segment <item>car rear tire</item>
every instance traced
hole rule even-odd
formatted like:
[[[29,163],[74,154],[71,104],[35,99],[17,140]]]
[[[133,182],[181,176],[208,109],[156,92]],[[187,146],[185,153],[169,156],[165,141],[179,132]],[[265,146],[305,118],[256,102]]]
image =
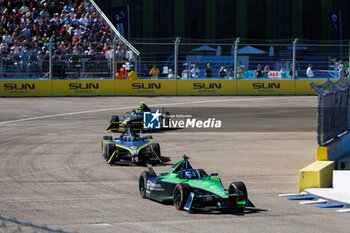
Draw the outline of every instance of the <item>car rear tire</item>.
[[[248,194],[245,184],[241,181],[235,181],[237,182],[232,182],[229,187],[229,194],[236,194],[241,192],[246,200],[248,198]]]
[[[161,160],[161,152],[159,143],[152,143],[151,145],[154,157],[155,157]]]
[[[117,115],[112,115],[111,120],[110,118],[110,123],[115,122],[113,121],[119,122],[119,116]]]
[[[106,150],[104,150],[104,140],[113,140],[112,136],[103,136],[103,138],[101,144],[101,151],[104,157],[106,156]]]
[[[184,207],[189,196],[191,192],[191,188],[189,184],[184,183],[180,183],[176,185],[173,192],[173,201],[174,205],[177,210],[182,210]]]
[[[111,119],[110,120],[110,124],[113,122],[119,122],[120,120],[118,115],[112,115]],[[113,128],[115,128],[119,129],[119,123],[115,123],[113,126]],[[112,130],[112,132],[118,132],[118,130]]]
[[[144,171],[142,172],[141,173],[139,179],[139,191],[141,198],[145,198],[147,185],[147,180],[149,176],[150,176],[148,171]]]
[[[107,144],[106,151],[106,158],[105,156],[107,163],[111,163],[113,161],[109,161],[114,152],[115,152],[116,148],[114,144]]]

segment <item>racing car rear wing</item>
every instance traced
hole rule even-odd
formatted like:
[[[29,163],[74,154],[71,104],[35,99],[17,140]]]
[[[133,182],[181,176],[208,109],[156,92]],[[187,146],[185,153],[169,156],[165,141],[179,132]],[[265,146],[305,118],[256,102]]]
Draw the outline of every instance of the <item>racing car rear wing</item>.
[[[128,127],[129,127],[133,130],[138,130],[136,131],[142,130],[144,129],[141,129],[132,128],[134,126],[132,125],[139,125],[143,123],[141,122],[130,122],[126,125],[127,124],[123,124],[123,122],[119,122],[113,121],[113,123],[112,121],[106,130],[120,131],[124,130]],[[124,127],[119,127],[122,126]]]

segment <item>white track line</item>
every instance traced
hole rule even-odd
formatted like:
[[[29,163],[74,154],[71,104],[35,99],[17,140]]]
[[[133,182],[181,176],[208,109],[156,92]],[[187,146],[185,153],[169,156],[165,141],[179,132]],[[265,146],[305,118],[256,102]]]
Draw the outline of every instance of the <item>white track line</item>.
[[[321,199],[320,197],[320,199],[313,201],[303,201],[298,203],[304,205],[319,204],[324,204],[328,202],[329,201],[325,199]]]
[[[137,108],[139,106],[125,106],[127,107],[110,108],[102,109],[90,110],[74,112],[58,114],[42,116],[27,118],[20,119],[16,120],[6,121],[0,122],[0,125],[2,125],[21,122],[35,120],[65,116],[81,114],[97,112],[110,111],[120,110],[133,108]],[[169,103],[159,104],[147,105],[151,107],[164,106],[171,106],[182,105],[197,104],[208,103],[225,102],[229,102],[250,101],[255,100],[253,101],[262,100],[272,100],[289,98],[289,96],[285,96],[287,97],[282,97],[272,98],[274,97],[266,98],[254,98],[236,99],[214,100],[197,101],[189,102],[181,102]],[[310,96],[300,96],[297,98],[310,98]]]

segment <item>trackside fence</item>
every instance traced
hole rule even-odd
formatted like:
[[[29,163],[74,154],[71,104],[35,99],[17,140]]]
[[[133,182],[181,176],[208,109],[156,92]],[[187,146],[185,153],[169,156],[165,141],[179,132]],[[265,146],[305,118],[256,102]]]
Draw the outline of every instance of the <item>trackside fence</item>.
[[[318,94],[319,101],[318,104],[318,120],[317,139],[319,145],[324,145],[336,138],[340,137],[340,136],[349,131],[350,127],[350,78],[340,78],[335,81],[327,80],[321,83],[311,83],[311,86],[315,89]]]
[[[313,78],[317,79],[336,78],[350,75],[349,63],[350,59],[350,41],[316,41],[300,39],[264,40],[241,38],[218,39],[212,40],[198,40],[186,38],[131,38],[129,43],[114,33],[114,40],[104,43],[90,42],[81,48],[90,47],[95,49],[70,51],[77,45],[69,42],[61,43],[53,38],[49,41],[43,42],[27,42],[24,46],[29,52],[20,51],[16,53],[0,53],[0,79],[117,79],[123,79],[126,75],[117,75],[124,66],[127,71],[135,71],[139,79],[234,79],[280,79],[284,80],[297,79],[308,79]],[[306,69],[312,64],[312,75],[306,75]],[[205,72],[209,63],[212,70],[209,75]],[[154,65],[157,71],[152,71]],[[344,67],[341,72],[339,67]],[[7,46],[13,46],[10,42]]]
[[[15,233],[30,232],[34,233],[45,232],[69,233],[79,233],[66,230],[53,228],[29,222],[22,221],[15,218],[11,218],[4,216],[0,215],[0,221],[1,219],[0,228],[0,232],[5,233]]]

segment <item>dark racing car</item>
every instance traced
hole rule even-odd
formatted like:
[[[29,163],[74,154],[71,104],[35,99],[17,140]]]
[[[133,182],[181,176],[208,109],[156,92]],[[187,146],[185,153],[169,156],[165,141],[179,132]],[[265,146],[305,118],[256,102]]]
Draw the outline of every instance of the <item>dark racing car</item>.
[[[128,127],[131,127],[135,129],[142,130],[144,129],[143,124],[144,111],[145,112],[151,112],[151,109],[143,102],[141,102],[141,104],[139,108],[135,109],[130,112],[126,112],[122,119],[117,115],[112,115],[111,119],[110,120],[110,124],[107,130],[112,130],[113,132],[122,131]],[[163,110],[160,111],[158,110],[161,115],[162,118],[163,119],[167,122],[169,122],[169,112],[166,112]],[[161,120],[161,126],[163,122],[163,120]]]
[[[146,163],[162,163],[160,147],[159,144],[154,142],[152,136],[141,137],[141,131],[139,135],[131,128],[127,128],[117,139],[112,132],[112,136],[104,136],[102,142],[102,153],[104,157],[108,164],[117,163],[134,163],[139,164]]]
[[[218,173],[213,173],[209,175],[202,169],[193,169],[188,160],[188,157],[184,156],[182,160],[176,163],[171,171],[167,173],[158,173],[149,165],[149,171],[143,171],[139,178],[139,191],[142,198],[149,198],[158,201],[172,201],[177,209],[179,210],[212,209],[243,209],[246,207],[255,207],[248,198],[248,192],[243,182],[233,182],[230,184],[228,189],[224,189],[220,179],[215,177]]]

